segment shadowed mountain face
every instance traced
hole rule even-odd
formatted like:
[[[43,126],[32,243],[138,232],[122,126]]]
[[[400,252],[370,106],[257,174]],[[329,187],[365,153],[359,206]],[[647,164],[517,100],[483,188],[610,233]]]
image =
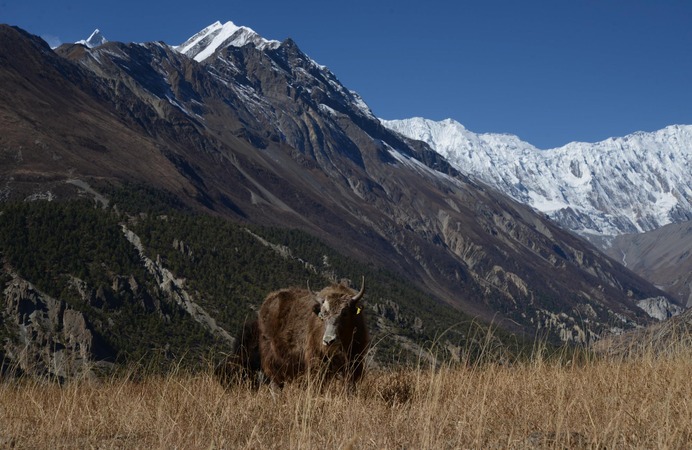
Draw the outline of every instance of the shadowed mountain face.
[[[687,307],[692,306],[692,250],[692,221],[675,224],[670,224],[653,231],[638,234],[617,236],[611,241],[606,253],[614,259],[619,260],[631,270],[654,283],[659,288],[671,294]]]
[[[565,341],[583,341],[612,328],[628,328],[651,320],[635,302],[665,294],[528,208],[487,187],[467,179],[423,143],[408,140],[382,126],[356,94],[346,89],[333,74],[304,55],[292,40],[260,48],[251,45],[222,47],[200,63],[162,43],[126,44],[110,42],[92,49],[79,45],[61,47],[53,52],[40,40],[12,27],[0,27],[0,173],[3,198],[66,198],[79,189],[66,181],[79,179],[96,188],[104,181],[134,180],[171,191],[193,207],[231,219],[307,230],[340,250],[363,261],[397,271],[447,303],[502,326],[532,334],[540,328]]]

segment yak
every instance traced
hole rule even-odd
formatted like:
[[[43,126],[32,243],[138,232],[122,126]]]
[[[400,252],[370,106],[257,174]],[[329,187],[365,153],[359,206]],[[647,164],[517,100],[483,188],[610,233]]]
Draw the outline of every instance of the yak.
[[[274,389],[283,387],[285,383],[306,374],[323,375],[325,381],[341,376],[352,389],[364,373],[365,357],[370,342],[361,303],[365,290],[364,276],[359,293],[342,283],[329,285],[319,292],[298,288],[283,289],[269,293],[258,312],[259,346],[262,371]]]

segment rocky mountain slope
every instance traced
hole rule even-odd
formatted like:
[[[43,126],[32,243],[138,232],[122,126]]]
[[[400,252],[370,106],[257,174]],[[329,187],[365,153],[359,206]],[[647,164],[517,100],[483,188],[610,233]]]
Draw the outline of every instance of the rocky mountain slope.
[[[605,251],[609,256],[620,261],[627,267],[653,283],[661,289],[672,294],[688,307],[692,306],[692,222],[688,221],[675,224],[670,224],[649,232],[617,236],[610,241],[610,245]]]
[[[437,122],[421,118],[383,121],[386,126],[411,138],[421,140],[443,155],[460,171],[484,182],[548,215],[566,228],[585,236],[610,236],[654,230],[664,225],[692,219],[692,126],[676,125],[651,133],[640,132],[620,138],[613,138],[597,143],[571,143],[556,149],[540,150],[512,135],[500,134],[475,134],[451,119]]]
[[[358,95],[344,87],[334,74],[305,55],[292,40],[266,41],[239,27],[212,25],[181,46],[172,47],[163,43],[125,44],[111,41],[91,49],[82,45],[65,45],[53,51],[43,41],[13,27],[0,26],[0,175],[4,200],[94,198],[90,190],[98,193],[130,181],[168,192],[193,210],[241,222],[302,229],[355,259],[396,272],[443,303],[508,329],[528,334],[545,333],[557,340],[583,342],[611,330],[632,328],[652,320],[638,304],[642,302],[676,302],[651,285],[529,208],[462,174],[428,146],[406,138],[382,126]]]

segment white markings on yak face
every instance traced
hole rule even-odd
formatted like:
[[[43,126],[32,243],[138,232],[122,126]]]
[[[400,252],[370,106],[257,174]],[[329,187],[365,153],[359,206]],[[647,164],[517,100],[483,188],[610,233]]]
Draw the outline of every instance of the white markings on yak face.
[[[321,306],[319,316],[324,323],[323,345],[328,346],[334,344],[338,339],[340,328],[344,320],[343,316],[347,308],[349,297],[343,298],[333,298],[319,299]]]
[[[328,346],[338,343],[340,335],[351,335],[356,321],[356,315],[360,314],[361,309],[358,303],[365,291],[364,278],[361,289],[357,294],[352,295],[341,293],[328,295],[324,297],[318,294],[316,297],[319,305],[318,317],[324,322],[323,345]]]

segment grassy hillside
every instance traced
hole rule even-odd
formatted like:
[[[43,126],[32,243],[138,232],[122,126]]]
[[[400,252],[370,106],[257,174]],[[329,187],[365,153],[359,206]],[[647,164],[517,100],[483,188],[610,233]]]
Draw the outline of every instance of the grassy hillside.
[[[62,387],[25,380],[0,385],[0,447],[37,448],[321,448],[551,448],[590,449],[611,448],[687,448],[692,440],[692,384],[688,383],[692,367],[692,353],[687,349],[660,359],[649,354],[633,360],[588,360],[580,364],[536,358],[514,365],[481,364],[433,371],[426,368],[369,372],[355,394],[347,396],[337,386],[323,390],[291,384],[274,398],[267,387],[255,392],[241,385],[225,391],[208,373],[174,373],[137,380],[119,376],[98,384],[77,380]]]

